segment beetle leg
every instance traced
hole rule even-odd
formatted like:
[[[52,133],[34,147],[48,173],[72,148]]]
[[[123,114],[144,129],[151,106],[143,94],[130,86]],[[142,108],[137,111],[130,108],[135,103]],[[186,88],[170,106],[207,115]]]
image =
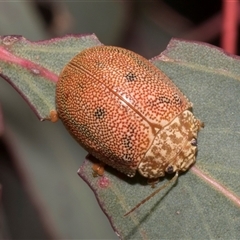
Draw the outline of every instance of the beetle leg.
[[[51,110],[49,116],[45,119],[48,120],[49,120],[54,123],[55,122],[57,122],[59,118],[58,119],[58,114],[56,110]]]
[[[93,173],[92,172],[93,176],[93,177],[102,176],[104,173],[104,165],[106,164],[102,163],[94,163],[92,167]]]
[[[155,188],[155,185],[159,182],[159,178],[149,178],[148,180],[148,184],[151,185],[152,188]]]

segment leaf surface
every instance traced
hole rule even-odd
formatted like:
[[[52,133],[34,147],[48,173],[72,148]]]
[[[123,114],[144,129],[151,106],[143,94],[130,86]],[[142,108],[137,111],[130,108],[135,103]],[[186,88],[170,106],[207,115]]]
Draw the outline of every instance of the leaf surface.
[[[145,184],[141,178],[124,180],[116,174],[108,172],[104,176],[109,183],[107,188],[101,188],[101,180],[92,178],[91,163],[87,160],[79,170],[80,175],[93,188],[104,210],[107,214],[113,226],[124,239],[208,239],[225,238],[237,239],[240,233],[240,186],[240,173],[239,149],[240,136],[239,132],[240,126],[239,96],[240,88],[240,58],[226,55],[222,50],[206,44],[194,42],[190,42],[174,39],[169,44],[167,49],[160,55],[150,60],[161,70],[186,94],[193,104],[194,114],[205,123],[205,128],[201,130],[198,139],[199,150],[196,164],[187,172],[179,177],[178,182],[171,187],[162,191],[130,215],[124,218],[123,215],[154,190]],[[164,180],[157,185],[164,184]]]
[[[20,36],[4,36],[0,38],[0,75],[16,88],[16,89],[24,98],[32,108],[41,120],[48,119],[50,111],[55,109],[55,85],[58,79],[58,75],[67,62],[69,62],[76,54],[84,49],[101,44],[94,34],[90,35],[69,36],[53,39],[47,41],[31,42]]]
[[[86,160],[79,170],[79,174],[89,185],[93,189],[102,208],[108,217],[114,229],[121,238],[128,239],[211,239],[222,238],[237,239],[240,233],[239,223],[240,219],[240,198],[239,175],[240,163],[238,159],[239,155],[239,114],[240,71],[239,67],[240,61],[238,57],[229,56],[219,49],[209,45],[195,42],[190,42],[174,39],[169,44],[167,50],[150,61],[169,76],[190,100],[193,104],[194,114],[205,123],[205,128],[201,130],[198,139],[199,150],[196,164],[187,172],[181,175],[175,185],[165,189],[127,217],[122,216],[153,191],[146,183],[146,179],[139,176],[135,178],[129,178],[108,167],[103,178],[92,178],[92,161]],[[74,55],[85,48],[101,44],[94,35],[86,35],[81,37],[70,36],[60,39],[32,43],[21,37],[13,36],[1,37],[0,42],[0,74],[12,84],[27,101],[41,119],[48,119],[49,112],[55,108],[55,83],[62,68]],[[157,186],[159,186],[169,179],[162,179]]]

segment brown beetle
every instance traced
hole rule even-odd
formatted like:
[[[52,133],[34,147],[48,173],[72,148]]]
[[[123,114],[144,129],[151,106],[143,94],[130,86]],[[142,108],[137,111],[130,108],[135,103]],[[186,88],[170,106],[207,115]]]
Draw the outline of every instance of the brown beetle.
[[[134,176],[137,170],[143,176],[149,179],[154,179],[164,176],[165,172],[170,173],[176,172],[176,178],[179,171],[185,171],[195,162],[197,147],[197,135],[203,123],[196,119],[191,111],[192,105],[182,93],[166,75],[146,59],[135,53],[118,47],[106,46],[97,46],[85,50],[76,55],[64,68],[59,77],[56,89],[56,102],[58,115],[68,130],[81,145],[90,153],[102,162],[109,165],[130,177]]]

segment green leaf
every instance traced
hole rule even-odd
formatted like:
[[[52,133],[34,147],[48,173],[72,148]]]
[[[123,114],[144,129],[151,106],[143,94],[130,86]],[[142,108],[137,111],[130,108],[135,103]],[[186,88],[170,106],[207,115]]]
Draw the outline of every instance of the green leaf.
[[[240,218],[240,173],[239,149],[240,136],[239,132],[240,126],[239,96],[240,88],[240,58],[226,55],[222,50],[206,44],[173,39],[169,44],[167,50],[150,61],[169,76],[175,83],[189,98],[193,104],[194,114],[205,123],[205,128],[201,130],[198,139],[199,150],[196,163],[191,170],[180,176],[176,184],[162,191],[128,216],[122,216],[153,191],[142,178],[130,179],[123,178],[111,170],[107,171],[103,178],[94,179],[92,175],[91,164],[87,159],[79,170],[79,174],[90,186],[94,191],[102,208],[106,213],[114,228],[123,239],[214,239],[218,238],[227,239],[238,239],[240,232],[239,222]],[[166,179],[157,185],[162,186]]]
[[[238,160],[239,152],[239,99],[238,95],[240,91],[239,74],[239,58],[228,56],[218,49],[205,44],[176,40],[172,40],[166,51],[150,61],[168,75],[189,98],[194,105],[194,114],[205,123],[205,128],[201,130],[198,139],[199,152],[195,166],[180,176],[177,183],[163,190],[158,194],[128,216],[122,216],[153,191],[143,177],[128,178],[107,166],[104,177],[92,178],[92,161],[86,160],[79,170],[79,174],[93,189],[102,208],[108,217],[114,229],[121,238],[128,239],[212,239],[220,238],[237,239],[240,233],[239,223],[240,219],[240,199],[239,174],[240,164]],[[42,42],[32,43],[21,37],[9,36],[0,38],[0,73],[6,79],[20,92],[41,119],[46,119],[50,111],[55,108],[55,83],[62,68],[74,55],[85,48],[101,44],[93,34],[77,37],[72,36]],[[171,175],[168,179],[162,179],[157,186],[161,185],[172,177]]]
[[[68,36],[45,41],[37,42],[31,42],[20,36],[4,36],[0,38],[0,76],[8,80],[25,99],[41,120],[48,119],[50,111],[55,109],[55,85],[58,79],[58,76],[61,70],[68,61],[76,54],[84,49],[101,44],[94,34],[90,35]]]

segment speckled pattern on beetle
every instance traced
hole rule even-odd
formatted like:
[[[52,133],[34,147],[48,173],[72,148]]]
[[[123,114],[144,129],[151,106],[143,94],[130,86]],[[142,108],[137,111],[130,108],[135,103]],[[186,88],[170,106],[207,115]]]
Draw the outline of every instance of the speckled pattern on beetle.
[[[117,47],[107,46],[97,46],[85,50],[76,55],[64,68],[59,77],[56,88],[56,103],[58,115],[68,130],[87,151],[98,159],[130,177],[135,176],[137,169],[140,174],[149,179],[154,179],[165,175],[165,172],[170,173],[182,171],[186,171],[195,161],[197,149],[197,135],[203,124],[191,113],[192,104],[165,74],[143,57],[131,51]]]

